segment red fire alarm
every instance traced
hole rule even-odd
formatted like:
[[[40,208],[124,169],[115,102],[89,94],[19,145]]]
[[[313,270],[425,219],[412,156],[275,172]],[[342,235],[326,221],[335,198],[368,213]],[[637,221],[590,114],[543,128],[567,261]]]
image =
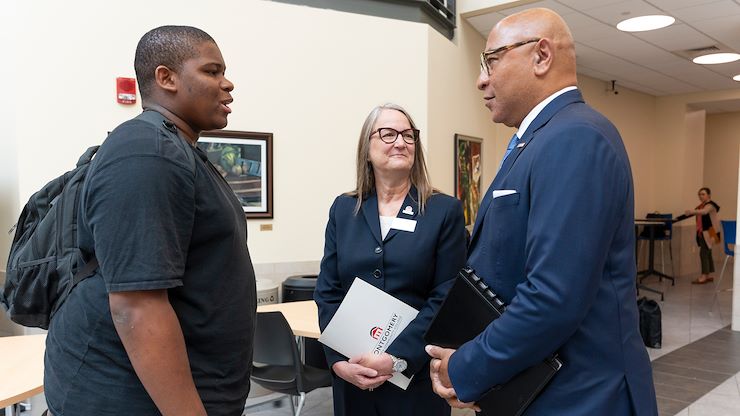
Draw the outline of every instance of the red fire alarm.
[[[117,95],[117,102],[123,104],[136,104],[136,82],[134,78],[116,77]]]

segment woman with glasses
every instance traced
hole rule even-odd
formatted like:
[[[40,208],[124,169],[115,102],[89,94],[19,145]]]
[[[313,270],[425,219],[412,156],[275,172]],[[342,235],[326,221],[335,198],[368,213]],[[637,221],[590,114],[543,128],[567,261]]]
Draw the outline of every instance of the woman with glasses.
[[[429,358],[424,349],[423,334],[466,257],[464,218],[460,202],[452,197],[436,192],[429,182],[418,130],[408,114],[401,106],[387,104],[373,109],[366,119],[360,134],[357,155],[356,189],[336,198],[330,210],[325,239],[325,251],[314,297],[318,305],[320,326],[323,331],[334,315],[356,276],[419,310],[417,316],[382,354],[346,357],[327,347],[325,351],[328,363],[333,372],[334,416],[395,415],[423,416],[450,415],[447,403],[432,392],[428,369]],[[394,371],[413,378],[406,391],[387,381]]]

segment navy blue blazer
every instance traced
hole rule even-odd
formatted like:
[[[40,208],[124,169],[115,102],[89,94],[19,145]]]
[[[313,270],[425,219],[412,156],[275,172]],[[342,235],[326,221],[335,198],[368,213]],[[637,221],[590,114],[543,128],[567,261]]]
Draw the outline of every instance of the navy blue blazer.
[[[427,371],[419,371],[428,368],[429,357],[424,350],[423,334],[460,268],[465,264],[466,250],[464,219],[460,201],[444,194],[433,194],[427,201],[424,214],[420,213],[416,200],[416,190],[413,186],[396,216],[418,221],[414,232],[391,229],[385,239],[381,239],[377,196],[373,193],[364,200],[358,214],[354,213],[357,198],[345,195],[336,198],[330,210],[325,239],[325,248],[314,297],[318,306],[320,327],[322,332],[335,313],[355,277],[359,278],[388,293],[419,310],[417,317],[412,321],[387,349],[388,353],[407,361],[408,367],[403,373],[408,376],[419,373],[411,383],[430,378]],[[336,362],[347,358],[325,346],[327,360],[330,367]],[[411,207],[412,214],[408,214],[407,207]]]
[[[509,155],[483,199],[472,235],[468,263],[509,305],[507,312],[473,340],[465,344],[452,355],[449,364],[449,374],[460,401],[474,401],[489,389],[558,351],[565,365],[527,411],[526,415],[658,415],[649,359],[638,329],[635,282],[634,197],[630,163],[619,133],[606,118],[585,104],[578,90],[564,93],[548,104],[535,119],[521,139],[524,144]],[[493,199],[493,190],[512,190],[516,192]]]

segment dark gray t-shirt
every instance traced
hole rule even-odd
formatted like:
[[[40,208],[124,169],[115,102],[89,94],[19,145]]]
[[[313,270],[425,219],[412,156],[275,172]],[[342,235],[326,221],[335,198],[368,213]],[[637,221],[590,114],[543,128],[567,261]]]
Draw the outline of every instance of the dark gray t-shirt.
[[[165,289],[182,328],[195,385],[209,415],[240,415],[248,393],[256,303],[254,274],[247,246],[246,224],[243,211],[231,189],[208,162],[206,155],[177,136],[174,126],[155,113],[142,116],[156,119],[156,124],[145,121],[140,116],[121,125],[110,134],[94,159],[82,190],[78,236],[83,253],[94,253],[101,264],[96,274],[80,283],[53,317],[47,337],[45,363],[45,391],[50,410],[54,415],[160,415],[135,373],[112,322],[108,300],[108,292]]]

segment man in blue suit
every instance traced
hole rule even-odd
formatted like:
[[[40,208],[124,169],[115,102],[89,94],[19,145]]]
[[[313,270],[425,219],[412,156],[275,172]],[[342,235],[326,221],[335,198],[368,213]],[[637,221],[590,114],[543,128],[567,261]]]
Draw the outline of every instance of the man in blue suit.
[[[548,9],[531,9],[502,19],[492,30],[481,58],[481,74],[477,82],[494,121],[517,129],[501,167],[483,199],[471,239],[468,263],[509,305],[506,313],[487,327],[482,333],[455,351],[433,346],[426,347],[432,357],[431,374],[435,391],[455,407],[469,407],[492,387],[507,382],[513,376],[557,352],[565,364],[528,408],[526,415],[658,415],[650,363],[639,333],[635,286],[634,198],[630,164],[619,133],[606,118],[585,104],[577,88],[574,41],[567,26],[560,16]]]

